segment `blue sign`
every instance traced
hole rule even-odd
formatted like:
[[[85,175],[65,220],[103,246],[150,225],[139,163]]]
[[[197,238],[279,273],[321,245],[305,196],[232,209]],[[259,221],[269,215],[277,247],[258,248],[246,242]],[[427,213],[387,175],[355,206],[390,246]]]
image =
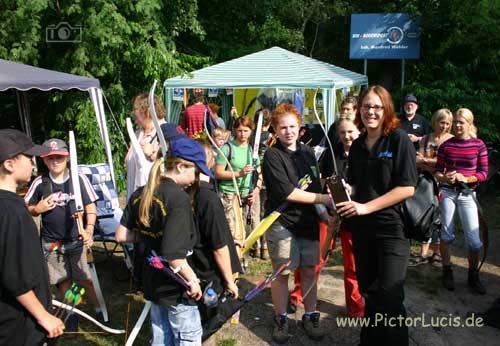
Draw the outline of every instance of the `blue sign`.
[[[408,14],[400,13],[395,13],[391,14],[351,14],[351,21],[350,48],[350,59],[419,59],[420,55],[420,33],[419,20],[412,20]]]

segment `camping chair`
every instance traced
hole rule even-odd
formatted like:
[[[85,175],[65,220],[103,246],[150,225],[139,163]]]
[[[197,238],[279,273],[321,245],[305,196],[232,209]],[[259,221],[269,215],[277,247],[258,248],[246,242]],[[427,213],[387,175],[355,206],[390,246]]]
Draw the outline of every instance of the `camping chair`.
[[[103,243],[103,251],[109,259],[116,254],[123,253],[124,257],[124,261],[129,271],[133,268],[130,253],[126,245],[115,242],[115,232],[120,223],[123,212],[119,205],[119,200],[117,192],[113,184],[109,167],[107,163],[101,163],[90,165],[78,165],[78,170],[80,174],[86,175],[98,197],[96,202],[97,212],[97,220],[94,235],[94,241]]]

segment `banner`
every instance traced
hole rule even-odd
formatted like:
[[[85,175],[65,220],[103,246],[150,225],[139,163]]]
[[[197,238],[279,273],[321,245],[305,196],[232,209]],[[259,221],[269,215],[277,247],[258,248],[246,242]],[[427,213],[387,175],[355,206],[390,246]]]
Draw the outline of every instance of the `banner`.
[[[351,14],[351,21],[350,48],[350,59],[419,59],[420,55],[420,32],[419,19],[413,20],[408,14],[402,13],[394,13],[390,14]]]

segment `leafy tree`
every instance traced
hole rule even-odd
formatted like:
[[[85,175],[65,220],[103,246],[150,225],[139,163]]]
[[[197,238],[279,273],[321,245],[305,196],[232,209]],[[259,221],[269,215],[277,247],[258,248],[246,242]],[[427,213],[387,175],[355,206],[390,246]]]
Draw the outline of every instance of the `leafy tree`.
[[[197,19],[197,2],[193,0],[144,0],[134,1],[120,0],[112,1],[98,0],[90,2],[82,1],[46,1],[42,0],[14,1],[2,0],[0,16],[0,57],[45,68],[92,77],[99,78],[104,92],[117,118],[118,126],[123,129],[125,116],[131,109],[131,100],[135,94],[148,90],[154,79],[163,80],[185,71],[190,71],[207,65],[210,61],[208,57],[178,51],[176,41],[181,33],[187,31],[197,37],[203,37],[204,32]],[[41,138],[52,136],[66,137],[67,131],[72,127],[76,132],[82,162],[102,162],[105,158],[99,137],[93,108],[85,93],[52,93],[48,105],[32,107],[35,136]],[[81,43],[46,42],[46,27],[65,21],[75,28],[81,27]],[[119,177],[124,175],[123,162],[125,147],[111,121],[107,126],[110,130],[115,162]],[[39,100],[42,96],[37,94],[33,99]]]

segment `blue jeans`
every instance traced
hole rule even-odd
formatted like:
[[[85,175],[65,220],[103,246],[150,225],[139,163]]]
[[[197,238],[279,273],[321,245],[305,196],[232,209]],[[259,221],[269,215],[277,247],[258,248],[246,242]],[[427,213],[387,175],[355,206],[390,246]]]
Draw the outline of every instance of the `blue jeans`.
[[[150,314],[153,335],[152,346],[202,346],[202,326],[199,311],[197,306],[193,306],[181,304],[171,306],[167,308],[161,305],[152,303]]]
[[[449,245],[455,238],[455,231],[454,222],[455,212],[457,209],[464,232],[465,242],[469,251],[476,252],[480,250],[482,246],[479,234],[479,222],[477,205],[474,198],[475,192],[469,193],[458,192],[448,188],[442,187],[443,198],[441,204],[441,213],[442,221],[441,240]]]

